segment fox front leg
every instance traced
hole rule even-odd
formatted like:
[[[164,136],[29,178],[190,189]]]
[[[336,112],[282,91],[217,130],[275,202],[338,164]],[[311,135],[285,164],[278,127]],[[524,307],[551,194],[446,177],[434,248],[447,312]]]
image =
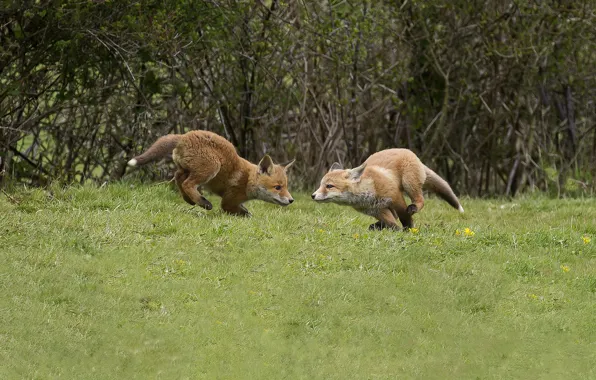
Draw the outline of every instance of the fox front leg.
[[[387,208],[379,211],[376,216],[379,220],[378,222],[371,225],[369,228],[370,229],[373,225],[376,230],[378,225],[379,229],[388,228],[395,230],[399,230],[400,229],[395,218],[394,214],[391,209]]]
[[[248,217],[253,216],[243,204],[236,204],[225,199],[222,199],[222,205],[221,203],[222,210],[223,210],[227,213],[232,215]]]
[[[389,208],[389,212],[390,211],[392,215],[396,225],[393,227],[386,223],[382,220],[377,221],[377,222],[370,225],[369,226],[369,230],[382,230],[386,228],[389,228],[398,229],[397,226],[398,211],[393,208]],[[401,222],[401,217],[400,220]]]
[[[249,217],[253,216],[252,215],[246,207],[242,204],[239,205],[239,206],[242,211],[244,212],[244,216]]]
[[[380,221],[376,221],[378,222],[369,225],[369,230],[382,230],[386,228],[387,228],[387,226],[384,222]]]

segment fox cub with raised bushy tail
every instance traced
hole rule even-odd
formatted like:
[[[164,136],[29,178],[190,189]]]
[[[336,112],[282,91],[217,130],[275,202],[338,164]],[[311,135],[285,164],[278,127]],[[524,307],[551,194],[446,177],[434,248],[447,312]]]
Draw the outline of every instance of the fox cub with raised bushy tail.
[[[222,198],[221,206],[224,211],[234,215],[249,216],[249,212],[243,204],[250,200],[257,199],[283,206],[291,204],[294,200],[288,190],[287,171],[294,161],[284,165],[276,165],[268,155],[264,156],[258,165],[253,164],[238,155],[233,145],[223,137],[208,131],[196,130],[181,135],[173,134],[160,137],[146,152],[128,161],[129,166],[143,165],[171,154],[176,167],[175,181],[185,201],[192,205],[196,204],[209,211],[214,206],[199,192],[198,187],[204,187]]]
[[[331,202],[344,205],[348,205],[363,213],[377,218],[378,222],[370,225],[369,229],[398,228],[396,219],[399,219],[404,229],[413,228],[412,214],[421,211],[424,205],[423,189],[431,190],[463,214],[464,210],[448,183],[421,162],[414,152],[407,149],[387,149],[371,155],[361,166],[351,169],[343,169],[339,163],[334,163],[327,174],[322,178],[319,189],[312,194],[312,199],[319,202]],[[413,203],[408,206],[404,198],[404,191]]]

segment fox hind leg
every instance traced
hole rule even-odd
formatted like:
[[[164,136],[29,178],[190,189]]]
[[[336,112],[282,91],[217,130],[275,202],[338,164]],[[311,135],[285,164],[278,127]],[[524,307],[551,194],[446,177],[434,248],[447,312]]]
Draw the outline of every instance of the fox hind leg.
[[[408,195],[413,203],[407,206],[406,210],[409,215],[419,212],[423,209],[424,205],[423,187],[424,179],[424,175],[416,172],[413,172],[404,174],[402,181],[402,186],[407,195]]]
[[[407,230],[414,227],[412,216],[406,209],[397,213],[404,230]]]
[[[393,215],[399,219],[402,225],[404,230],[414,227],[413,226],[412,214],[408,212],[409,205],[408,207],[403,196],[401,195],[396,199],[395,199],[393,204],[391,208]]]
[[[220,167],[219,163],[204,163],[199,170],[189,171],[188,177],[183,181],[181,186],[184,192],[194,203],[207,210],[211,210],[214,206],[199,192],[198,187],[207,183],[216,176],[219,171]]]
[[[195,205],[195,203],[186,193],[182,185],[184,181],[188,178],[189,173],[183,169],[179,167],[175,174],[175,181],[177,185],[184,200],[188,203],[192,205]]]

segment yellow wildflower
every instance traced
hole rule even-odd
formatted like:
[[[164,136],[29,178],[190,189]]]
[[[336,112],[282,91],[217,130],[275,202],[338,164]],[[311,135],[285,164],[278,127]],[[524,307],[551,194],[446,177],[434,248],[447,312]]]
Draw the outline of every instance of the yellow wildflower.
[[[417,228],[410,228],[410,232],[414,233],[412,234],[417,234],[419,233],[419,229]]]
[[[455,234],[456,236],[460,236],[461,235],[461,231],[458,229],[456,229]]]
[[[361,236],[357,233],[355,233],[354,235],[353,233],[353,238],[356,239],[357,239]]]
[[[319,233],[323,233],[325,231],[323,229],[319,229],[318,231]]]
[[[529,294],[528,297],[533,299],[537,299],[539,297],[535,294]]]
[[[587,236],[583,236],[582,239],[584,244],[589,244],[591,242],[591,238]]]
[[[464,233],[467,236],[474,236],[475,234],[476,233],[469,228],[465,228]]]
[[[561,265],[560,268],[561,268],[563,272],[569,272],[570,270],[570,268],[569,267],[565,265]]]

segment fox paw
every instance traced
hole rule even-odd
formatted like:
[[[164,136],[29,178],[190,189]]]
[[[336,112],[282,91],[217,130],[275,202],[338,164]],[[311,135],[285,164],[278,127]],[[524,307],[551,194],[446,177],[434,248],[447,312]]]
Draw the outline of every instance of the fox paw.
[[[369,230],[382,230],[387,227],[385,223],[381,221],[379,221],[370,225],[369,226]]]
[[[189,197],[185,194],[182,194],[182,196],[184,200],[185,201],[189,204],[193,206],[195,205],[195,202]]]
[[[244,218],[245,217],[252,217],[252,213],[250,213],[250,212],[246,207],[242,206],[241,205],[241,209],[243,213]]]
[[[252,214],[246,209],[242,207],[239,212],[233,214],[238,216],[248,218],[252,217]]]
[[[413,215],[414,213],[418,212],[418,209],[416,205],[415,204],[411,204],[407,207],[406,211],[409,215]]]
[[[213,206],[205,197],[201,197],[199,206],[207,210],[212,210]]]

